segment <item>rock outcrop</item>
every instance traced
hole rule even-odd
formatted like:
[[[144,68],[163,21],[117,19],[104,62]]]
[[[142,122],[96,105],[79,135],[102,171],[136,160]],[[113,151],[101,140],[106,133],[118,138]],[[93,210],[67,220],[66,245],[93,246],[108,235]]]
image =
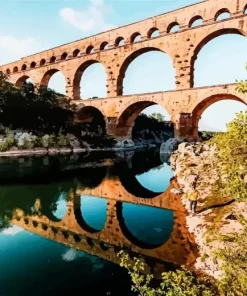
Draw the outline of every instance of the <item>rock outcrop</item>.
[[[214,186],[222,172],[222,168],[217,159],[218,150],[216,146],[211,146],[206,143],[182,143],[174,153],[170,156],[170,163],[180,188],[175,194],[181,194],[182,203],[188,211],[189,209],[189,204],[184,195],[190,190],[192,184],[195,184],[200,196],[196,215],[188,215],[186,221],[189,231],[195,235],[195,240],[198,246],[200,254],[195,263],[195,268],[217,279],[222,276],[222,261],[215,257],[215,251],[219,249],[234,248],[234,243],[228,242],[224,242],[219,239],[219,234],[224,235],[235,232],[242,232],[243,226],[237,219],[238,216],[247,217],[246,203],[236,203],[233,198],[228,196],[224,197],[219,195]]]

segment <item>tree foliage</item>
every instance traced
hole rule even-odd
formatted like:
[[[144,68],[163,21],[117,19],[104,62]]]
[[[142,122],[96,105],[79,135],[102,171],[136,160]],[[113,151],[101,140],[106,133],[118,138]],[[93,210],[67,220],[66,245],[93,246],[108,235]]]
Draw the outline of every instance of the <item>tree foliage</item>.
[[[241,233],[232,233],[228,235],[225,235],[220,239],[225,242],[234,242],[235,247],[228,247],[224,249],[220,249],[216,251],[216,256],[224,261],[223,267],[222,268],[224,272],[223,278],[218,283],[219,290],[222,295],[233,296],[243,296],[247,295],[247,264],[246,260],[247,256],[247,225]]]
[[[65,129],[72,124],[73,110],[74,106],[70,104],[68,99],[63,95],[58,93],[48,88],[42,87],[36,87],[31,83],[25,82],[21,88],[17,88],[7,80],[7,76],[0,72],[0,123],[5,127],[11,127],[14,129],[22,129],[31,131],[52,133],[53,132],[57,133],[61,128]]]
[[[159,121],[156,117],[151,115],[149,116],[145,114],[141,114],[135,119],[135,124],[133,128],[132,135],[134,139],[139,138],[151,139],[153,137],[152,133],[158,133],[162,132],[166,134],[167,134],[168,138],[173,137],[174,133],[174,130],[172,125],[171,122],[162,120],[163,121]],[[145,130],[147,130],[146,131],[145,135],[141,132]],[[163,117],[161,114],[157,113],[152,113],[154,114],[158,114]]]
[[[211,143],[216,145],[219,151],[217,163],[221,168],[221,175],[219,179],[217,184],[217,188],[222,195],[229,195],[234,197],[238,200],[246,200],[247,196],[247,111],[237,114],[235,119],[227,125],[227,131],[224,133],[219,133],[214,136],[210,141]]]
[[[120,250],[118,255],[120,258],[120,266],[121,266],[127,269],[133,283],[132,287],[132,291],[137,292],[141,296],[157,296],[161,295],[172,296],[214,296],[218,295],[218,291],[216,287],[206,278],[198,279],[195,274],[191,272],[184,267],[175,271],[171,271],[162,273],[162,279],[158,285],[155,280],[153,275],[144,273],[146,267],[144,262],[137,258],[135,258],[131,262],[129,255]]]

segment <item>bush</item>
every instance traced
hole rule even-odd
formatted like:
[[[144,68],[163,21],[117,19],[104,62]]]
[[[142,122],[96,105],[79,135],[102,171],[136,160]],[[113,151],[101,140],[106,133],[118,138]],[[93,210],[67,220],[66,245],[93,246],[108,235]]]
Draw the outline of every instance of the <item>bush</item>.
[[[218,290],[215,285],[205,278],[197,279],[196,275],[182,267],[182,268],[175,271],[171,271],[162,273],[162,280],[158,285],[154,283],[154,276],[149,274],[144,274],[145,265],[140,259],[134,258],[132,262],[129,256],[121,250],[118,254],[118,257],[120,257],[120,266],[124,267],[128,270],[128,274],[130,275],[132,283],[132,291],[139,293],[140,296],[156,296],[160,295],[173,296],[215,296],[219,295]]]
[[[1,143],[0,144],[0,151],[6,151],[13,147],[14,147],[15,143],[15,141],[14,136],[11,135],[3,139]]]
[[[222,133],[216,134],[210,141],[211,144],[215,144],[217,147],[219,152],[218,157],[218,162],[222,168],[221,175],[217,183],[217,190],[223,195],[229,195],[233,197],[237,200],[247,200],[247,184],[246,180],[247,176],[247,164],[246,160],[247,156],[247,111],[237,114],[235,119],[227,125],[227,133]],[[227,177],[228,182],[224,182],[223,175]]]

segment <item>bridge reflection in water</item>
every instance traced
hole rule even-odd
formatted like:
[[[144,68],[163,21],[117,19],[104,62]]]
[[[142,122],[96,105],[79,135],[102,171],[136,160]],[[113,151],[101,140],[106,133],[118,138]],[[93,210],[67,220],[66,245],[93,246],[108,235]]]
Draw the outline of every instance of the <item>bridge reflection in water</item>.
[[[120,263],[117,254],[120,249],[124,249],[131,254],[144,257],[153,273],[158,274],[164,270],[167,262],[178,264],[191,264],[195,261],[196,251],[193,239],[187,231],[185,219],[186,215],[179,197],[171,192],[171,188],[176,187],[175,181],[171,181],[167,189],[163,192],[156,192],[144,187],[139,183],[135,167],[130,168],[125,162],[120,162],[113,165],[102,167],[97,175],[102,177],[102,181],[89,187],[77,177],[70,189],[66,191],[61,191],[56,201],[56,209],[44,207],[45,199],[37,199],[31,213],[27,213],[21,209],[15,209],[11,223],[35,234],[63,244],[71,248],[91,254],[115,263]],[[169,168],[164,164],[165,169],[168,173]],[[39,193],[35,192],[37,198]]]

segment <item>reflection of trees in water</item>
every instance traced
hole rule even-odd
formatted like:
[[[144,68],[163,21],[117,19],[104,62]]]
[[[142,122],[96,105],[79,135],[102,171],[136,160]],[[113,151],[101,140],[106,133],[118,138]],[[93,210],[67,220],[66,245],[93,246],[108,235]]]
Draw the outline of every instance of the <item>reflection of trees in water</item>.
[[[0,179],[1,186],[0,197],[0,218],[3,222],[5,215],[7,220],[12,218],[13,211],[18,208],[22,209],[27,215],[35,213],[34,205],[37,198],[41,203],[41,213],[51,218],[56,220],[53,214],[57,209],[57,203],[63,192],[75,191],[79,184],[81,188],[94,188],[100,185],[100,184],[105,177],[110,178],[117,178],[122,176],[123,186],[132,187],[131,193],[135,195],[143,195],[143,197],[151,197],[149,192],[140,185],[134,176],[140,174],[160,165],[159,154],[154,150],[147,151],[135,153],[131,161],[131,168],[128,167],[127,162],[123,160],[115,162],[114,166],[103,166],[104,156],[114,158],[113,154],[93,153],[84,160],[83,154],[76,158],[76,163],[87,163],[88,160],[95,161],[99,164],[101,161],[102,167],[92,167],[66,171],[62,171],[63,166],[70,161],[72,156],[47,157],[48,164],[44,165],[44,157],[36,157],[23,159],[27,162],[20,165],[20,159],[11,160],[6,158],[6,164],[1,159],[1,164],[0,171],[2,171]],[[5,174],[6,167],[11,169],[11,172]],[[17,169],[22,165],[22,170]],[[26,165],[29,161],[31,165]],[[66,198],[69,194],[65,194]]]

